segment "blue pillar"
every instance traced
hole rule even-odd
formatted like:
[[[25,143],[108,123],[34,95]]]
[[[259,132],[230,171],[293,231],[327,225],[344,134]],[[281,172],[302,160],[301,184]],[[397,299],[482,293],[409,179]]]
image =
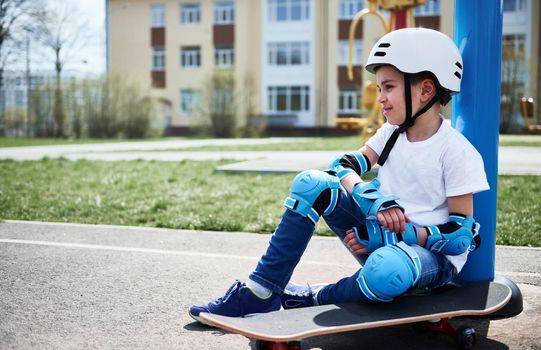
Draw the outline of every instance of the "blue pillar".
[[[462,52],[464,65],[461,92],[454,98],[452,125],[466,136],[483,157],[490,190],[474,195],[474,217],[481,225],[482,244],[478,250],[470,254],[468,261],[460,275],[462,281],[480,281],[494,279],[496,224],[498,162],[498,146],[500,111],[500,82],[501,60],[502,18],[501,0],[455,0],[455,41]]]

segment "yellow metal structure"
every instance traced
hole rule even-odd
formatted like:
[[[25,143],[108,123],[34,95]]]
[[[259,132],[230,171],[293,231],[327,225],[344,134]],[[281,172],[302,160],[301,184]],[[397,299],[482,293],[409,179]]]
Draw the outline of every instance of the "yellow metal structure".
[[[396,28],[396,13],[399,11],[405,11],[408,19],[409,26],[415,26],[413,7],[425,4],[425,0],[368,0],[369,6],[356,14],[353,19],[349,31],[349,40],[348,63],[347,70],[349,80],[354,80],[354,75],[352,62],[353,54],[353,46],[355,38],[355,34],[357,26],[365,16],[372,15],[378,18],[384,30],[385,34]],[[381,107],[377,100],[378,96],[377,87],[374,82],[368,80],[364,83],[361,101],[362,109],[370,111],[368,117],[364,118],[359,117],[337,118],[337,125],[342,128],[352,129],[360,129],[363,143],[383,124],[383,116],[381,113]],[[378,4],[381,9],[391,11],[391,16],[388,23],[385,18],[378,10]]]
[[[377,100],[378,95],[377,91],[377,87],[375,83],[368,80],[364,83],[361,101],[361,105],[363,109],[370,110],[368,117],[364,118],[359,117],[337,118],[337,125],[342,128],[355,129],[360,129],[363,142],[377,130],[383,124],[383,117],[381,114],[381,108]],[[350,26],[349,35],[348,70],[348,78],[353,81],[354,75],[352,62],[353,52],[353,45],[355,38],[355,32],[357,26],[365,16],[372,15],[378,18],[384,30],[384,34],[390,32],[390,27],[385,18],[377,9],[378,4],[378,0],[369,0],[369,7],[360,11],[355,15]]]
[[[530,118],[534,117],[535,106],[533,98],[522,97],[520,102],[520,106],[521,114],[523,118],[527,131],[531,133],[535,133],[540,134],[541,132],[541,124],[536,124],[530,123]],[[534,121],[535,123],[535,118]]]

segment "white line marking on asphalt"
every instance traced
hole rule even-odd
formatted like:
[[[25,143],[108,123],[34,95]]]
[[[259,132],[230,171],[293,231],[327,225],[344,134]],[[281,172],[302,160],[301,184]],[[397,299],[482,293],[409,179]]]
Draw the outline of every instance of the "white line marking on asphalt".
[[[106,250],[113,251],[132,252],[170,255],[199,257],[210,258],[220,258],[258,261],[260,257],[237,255],[200,252],[186,251],[180,251],[157,249],[130,247],[113,246],[78,243],[58,242],[45,241],[27,240],[5,239],[0,239],[0,243],[8,243],[34,245],[83,249]],[[306,260],[301,260],[302,264],[316,265],[321,266],[336,266],[343,267],[348,265]]]
[[[186,251],[180,251],[157,249],[130,247],[113,246],[89,244],[61,242],[42,241],[30,240],[0,239],[0,243],[26,244],[31,245],[48,246],[57,247],[115,251],[157,254],[183,256],[187,256],[209,258],[219,258],[243,260],[257,261],[260,257],[237,255],[200,252]],[[499,275],[514,277],[522,277],[541,278],[541,273],[531,272],[495,271]],[[356,267],[356,265],[331,263],[308,260],[301,260],[301,264],[321,266],[352,267]]]
[[[523,277],[530,277],[534,278],[537,277],[541,277],[541,273],[531,272],[522,272],[504,271],[497,271],[497,274],[500,275],[506,276]]]

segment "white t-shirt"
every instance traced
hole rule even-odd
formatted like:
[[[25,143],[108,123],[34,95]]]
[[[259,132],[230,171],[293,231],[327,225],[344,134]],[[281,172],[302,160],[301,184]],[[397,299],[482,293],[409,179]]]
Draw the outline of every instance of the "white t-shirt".
[[[427,140],[412,142],[408,140],[405,132],[400,134],[385,163],[378,171],[378,177],[381,182],[380,192],[385,195],[395,195],[401,198],[396,201],[405,208],[405,214],[414,224],[423,226],[443,224],[448,221],[448,208],[447,197],[480,192],[489,189],[482,158],[478,152],[463,135],[443,120],[437,132]],[[387,141],[397,126],[386,123],[366,142],[367,146],[380,155]],[[467,253],[453,257],[447,256],[459,272],[466,261]]]

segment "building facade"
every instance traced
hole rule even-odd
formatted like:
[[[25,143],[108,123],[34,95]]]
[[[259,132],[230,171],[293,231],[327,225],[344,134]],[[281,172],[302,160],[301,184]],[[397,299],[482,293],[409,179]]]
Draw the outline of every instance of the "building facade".
[[[263,115],[268,125],[314,128],[336,127],[336,118],[360,115],[360,99],[364,80],[374,79],[363,73],[362,65],[372,45],[384,32],[376,18],[368,18],[357,28],[353,57],[355,76],[352,82],[347,77],[349,27],[353,16],[366,5],[364,0],[106,0],[107,8],[108,71],[129,75],[151,89],[152,94],[160,100],[164,127],[173,130],[193,127],[197,121],[199,111],[205,108],[206,85],[215,70],[229,71],[235,78],[235,91],[226,92],[242,99],[235,109],[244,123],[250,115]],[[527,74],[539,71],[536,53],[540,51],[538,29],[539,3],[529,0],[504,0],[504,44],[518,52],[515,59],[521,61],[518,75],[513,76],[513,87],[520,86],[524,95],[537,90],[537,74]],[[454,1],[426,0],[424,5],[415,9],[416,25],[436,29],[453,36]]]

